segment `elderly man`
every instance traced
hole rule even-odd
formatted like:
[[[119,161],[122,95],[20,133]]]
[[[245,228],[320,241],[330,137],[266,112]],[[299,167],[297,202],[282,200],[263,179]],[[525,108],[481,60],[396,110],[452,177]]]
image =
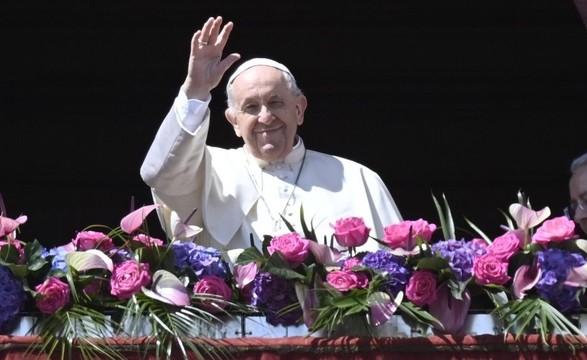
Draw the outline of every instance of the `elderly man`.
[[[574,221],[579,225],[585,234],[587,234],[587,153],[574,160],[571,165],[571,177],[569,183],[570,204],[569,209],[569,214]]]
[[[211,100],[210,91],[218,85],[226,71],[241,57],[235,53],[223,57],[223,51],[234,25],[230,21],[222,27],[222,17],[208,19],[200,30],[193,35],[187,76],[171,109],[159,129],[141,168],[141,177],[151,187],[155,202],[161,204],[160,218],[169,236],[169,217],[172,210],[178,213],[180,218],[203,228],[197,239],[199,244],[225,250],[248,247],[252,238],[258,247],[264,235],[280,235],[289,231],[283,218],[301,232],[300,208],[303,208],[305,221],[313,226],[319,238],[330,237],[333,232],[331,225],[343,217],[361,217],[372,230],[371,235],[382,239],[384,227],[401,221],[400,214],[389,192],[378,175],[366,167],[350,160],[306,149],[304,142],[297,134],[297,127],[303,124],[307,100],[297,85],[294,77],[287,67],[273,60],[261,58],[252,59],[240,65],[228,80],[226,91],[228,100],[225,116],[245,145],[237,149],[226,149],[205,145],[211,116],[207,106]],[[378,244],[371,240],[361,249],[375,249]]]

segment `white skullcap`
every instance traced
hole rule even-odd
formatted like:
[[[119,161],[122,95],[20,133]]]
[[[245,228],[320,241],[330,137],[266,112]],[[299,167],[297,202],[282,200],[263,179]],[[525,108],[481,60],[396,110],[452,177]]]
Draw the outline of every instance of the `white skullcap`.
[[[293,78],[293,76],[289,70],[286,66],[276,61],[266,58],[255,58],[248,60],[240,65],[234,72],[230,77],[227,84],[231,84],[237,76],[238,76],[248,69],[257,66],[268,66],[276,68],[280,70],[289,73]]]

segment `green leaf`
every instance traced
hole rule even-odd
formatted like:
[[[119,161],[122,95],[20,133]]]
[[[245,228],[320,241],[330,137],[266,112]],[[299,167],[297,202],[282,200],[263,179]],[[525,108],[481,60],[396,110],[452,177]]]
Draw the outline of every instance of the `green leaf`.
[[[442,194],[443,199],[444,209],[440,204],[437,199],[434,195],[432,195],[435,206],[436,207],[444,238],[445,239],[456,239],[455,234],[455,228],[454,223],[449,205],[447,200],[444,194]]]
[[[235,264],[246,264],[252,262],[261,262],[265,259],[262,253],[255,247],[251,247],[247,248],[238,256]]]

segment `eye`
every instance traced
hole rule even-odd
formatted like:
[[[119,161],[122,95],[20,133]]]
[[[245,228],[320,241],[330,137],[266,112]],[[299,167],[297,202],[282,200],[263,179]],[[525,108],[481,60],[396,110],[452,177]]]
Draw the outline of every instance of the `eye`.
[[[279,109],[283,107],[284,106],[284,102],[280,100],[273,100],[269,102],[269,107],[272,109]]]
[[[255,115],[259,113],[259,105],[255,104],[247,104],[240,110],[246,114]]]

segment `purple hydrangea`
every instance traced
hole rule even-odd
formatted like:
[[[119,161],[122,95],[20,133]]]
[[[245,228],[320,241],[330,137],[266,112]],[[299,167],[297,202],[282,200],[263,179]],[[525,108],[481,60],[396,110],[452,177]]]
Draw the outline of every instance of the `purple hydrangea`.
[[[460,281],[465,281],[471,278],[472,276],[473,263],[476,258],[486,253],[486,248],[477,242],[461,240],[451,239],[437,242],[431,245],[431,249],[433,253],[438,254],[443,258],[448,260],[449,264],[456,279]]]
[[[23,288],[22,282],[14,276],[11,270],[7,267],[0,265],[0,334],[3,333],[12,326],[14,321],[18,316],[23,305],[26,299],[26,294]]]
[[[547,300],[563,313],[573,310],[579,305],[577,293],[579,288],[564,284],[571,268],[583,265],[586,261],[582,256],[562,249],[551,248],[546,250],[537,252],[537,260],[541,270],[541,276],[536,286],[539,296]]]
[[[222,253],[217,249],[210,247],[207,248],[190,242],[181,243],[177,242],[172,245],[172,249],[175,257],[175,266],[179,269],[191,268],[197,276],[213,275],[225,279],[229,273],[227,264],[222,258]]]
[[[411,274],[408,268],[404,267],[404,258],[390,253],[383,250],[379,250],[375,252],[366,254],[363,258],[362,261],[363,266],[376,270],[387,272],[386,282],[389,289],[392,294],[396,294],[403,290],[408,282]]]
[[[280,325],[287,326],[297,325],[302,317],[302,311],[300,307],[290,310],[289,306],[299,302],[296,295],[294,282],[285,279],[277,275],[266,272],[259,272],[254,281],[252,300],[252,305],[256,307],[265,314],[266,320],[268,323],[274,326]]]
[[[65,260],[65,256],[69,251],[63,247],[56,247],[48,250],[43,248],[42,257],[45,258],[51,258],[51,270],[61,270],[66,271],[67,267],[67,264]]]

